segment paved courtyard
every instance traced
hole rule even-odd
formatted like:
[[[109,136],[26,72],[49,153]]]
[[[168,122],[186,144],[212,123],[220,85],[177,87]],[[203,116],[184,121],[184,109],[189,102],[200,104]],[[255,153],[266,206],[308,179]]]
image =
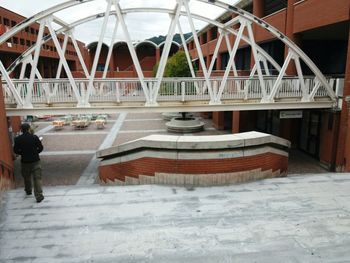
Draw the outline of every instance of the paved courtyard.
[[[84,130],[74,130],[73,127],[67,126],[58,131],[54,130],[50,121],[40,121],[33,123],[37,126],[36,131],[38,135],[43,136],[44,151],[41,155],[43,170],[43,182],[45,186],[66,185],[90,185],[99,181],[96,177],[98,162],[94,157],[96,150],[119,144],[153,134],[171,134],[166,131],[165,121],[162,119],[162,115],[158,113],[125,113],[123,114],[112,114],[109,118],[106,127],[100,130],[92,124]],[[328,171],[320,167],[317,162],[310,157],[297,151],[293,151],[289,161],[289,174],[308,173],[323,173]],[[194,135],[215,135],[228,133],[230,131],[218,131],[213,128],[212,121],[207,119],[202,119],[205,123],[205,130]],[[16,187],[23,187],[23,180],[20,174],[20,163],[18,158],[15,163],[15,167]]]
[[[87,185],[95,183],[98,178],[96,178],[98,162],[94,157],[96,150],[105,148],[153,134],[168,134],[162,115],[158,113],[132,113],[124,114],[113,114],[109,116],[107,124],[104,129],[97,129],[93,123],[85,129],[81,130],[76,130],[72,127],[66,126],[61,130],[54,130],[51,121],[40,121],[34,122],[36,134],[43,137],[44,150],[41,155],[43,170],[43,182],[45,186],[64,185],[71,185],[80,184]],[[205,125],[205,130],[195,135],[223,134],[229,131],[218,131],[213,128],[211,120],[204,119]],[[20,162],[18,158],[15,163],[15,169],[16,185],[22,188],[23,182],[20,173]]]
[[[271,179],[246,184],[221,187],[186,189],[187,188],[154,185],[115,187],[88,186],[46,187],[45,192],[46,199],[40,204],[35,203],[34,197],[26,197],[23,190],[19,189],[8,192],[5,197],[5,206],[1,207],[0,220],[0,262],[46,263],[95,262],[233,262],[254,262],[259,263],[284,262],[350,262],[350,174],[321,174]]]

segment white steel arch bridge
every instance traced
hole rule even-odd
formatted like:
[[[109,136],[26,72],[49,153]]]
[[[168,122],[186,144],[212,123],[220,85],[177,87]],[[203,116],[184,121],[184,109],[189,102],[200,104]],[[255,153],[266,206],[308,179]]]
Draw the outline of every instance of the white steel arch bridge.
[[[0,44],[4,43],[16,34],[34,23],[40,23],[36,44],[29,48],[22,54],[6,69],[0,60],[0,70],[2,75],[7,115],[21,115],[37,113],[55,113],[60,114],[71,113],[137,111],[211,111],[316,108],[335,108],[338,98],[333,90],[337,83],[335,79],[327,79],[316,66],[298,46],[271,25],[247,12],[229,4],[213,0],[191,0],[211,6],[215,6],[236,15],[225,24],[191,11],[188,0],[175,0],[173,9],[150,7],[122,8],[119,0],[107,0],[105,12],[94,14],[67,24],[56,16],[57,12],[95,1],[93,0],[70,0],[47,9],[21,22],[0,37]],[[169,27],[155,78],[144,77],[135,49],[137,44],[132,41],[125,19],[129,13],[142,13],[169,14]],[[118,30],[122,30],[138,77],[134,79],[107,78],[107,70]],[[74,37],[74,29],[78,26],[97,19],[103,19],[102,27],[99,33],[95,56],[89,71]],[[191,72],[192,78],[163,78],[165,67],[176,29],[181,36],[182,44]],[[255,42],[253,24],[267,31],[275,38],[283,42],[288,54],[281,66]],[[43,79],[37,67],[41,46],[49,40],[53,41],[60,59],[56,79]],[[218,36],[214,53],[209,67],[207,68],[194,23],[194,20],[199,20],[218,27]],[[254,65],[249,76],[239,76],[235,64],[235,58],[241,42],[251,47],[251,53],[254,59]],[[108,20],[114,17],[115,21],[108,53],[102,78],[96,78],[96,69],[107,28]],[[64,55],[69,37],[72,41],[86,78],[74,78]],[[203,76],[197,77],[183,33],[183,20],[191,30]],[[230,55],[226,69],[221,77],[214,77],[212,73],[220,47],[225,42]],[[294,63],[297,72],[296,76],[289,76],[285,73],[289,65]],[[10,75],[16,67],[21,67],[20,79],[11,79]],[[301,61],[313,72],[313,76],[305,76],[302,70]],[[24,72],[28,65],[32,66],[29,79],[24,79]],[[63,33],[65,37],[62,46],[58,40],[57,35]],[[68,78],[59,79],[63,67]],[[51,34],[44,36],[45,27]],[[234,43],[230,42],[230,35],[234,35]],[[270,73],[277,72],[276,76]],[[273,72],[268,66],[273,67]]]

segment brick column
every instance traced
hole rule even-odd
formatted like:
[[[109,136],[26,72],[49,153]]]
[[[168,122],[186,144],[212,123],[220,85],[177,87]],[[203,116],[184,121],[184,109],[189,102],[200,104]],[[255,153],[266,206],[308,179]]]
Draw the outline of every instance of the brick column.
[[[300,39],[299,35],[295,34],[294,33],[293,22],[294,24],[294,6],[295,0],[288,0],[287,10],[286,15],[286,25],[285,32],[287,37],[292,40],[295,44],[300,45],[301,40]],[[287,68],[286,73],[289,75],[295,75],[297,74],[295,65],[292,61]],[[289,48],[285,47],[285,58],[287,57],[288,53],[288,49]]]
[[[7,118],[6,115],[4,99],[2,87],[1,76],[0,77],[0,139],[1,143],[0,152],[0,160],[9,166],[13,169],[12,148],[8,132]],[[2,171],[0,171],[0,176],[3,176],[0,179],[0,190],[9,188],[11,183],[9,180],[11,178],[7,177],[7,178],[3,175],[2,175]],[[7,174],[7,172],[4,173]]]
[[[216,129],[220,130],[224,130],[224,112],[213,112],[212,118],[213,120],[213,124]]]
[[[212,32],[211,28],[207,30],[207,41],[205,42],[209,43],[211,41],[212,37]]]
[[[253,15],[254,15],[260,18],[264,16],[264,2],[266,1],[262,0],[253,0]]]
[[[337,150],[336,165],[336,171],[343,171],[350,172],[350,133],[349,135],[350,129],[350,100],[347,104],[345,101],[346,96],[350,96],[350,29],[349,31],[348,43],[347,58],[347,62],[345,74],[345,79],[343,95],[344,99],[341,113],[340,118],[340,122],[338,142]]]
[[[111,57],[109,63],[108,67],[109,66],[107,73],[108,71],[107,76],[108,77],[114,77],[114,63],[113,48],[112,51]],[[107,54],[108,56],[108,53]],[[106,58],[107,60],[107,57]]]
[[[258,16],[256,17],[262,18],[264,15],[264,0],[253,0],[253,15]],[[255,63],[254,57],[252,53],[251,52],[250,67],[252,69],[254,67]],[[253,25],[253,29],[254,35],[257,30],[257,26],[258,27],[254,22]]]
[[[156,62],[158,63],[160,60],[160,48],[156,48]]]
[[[233,111],[232,114],[232,131],[233,135],[235,133],[239,133],[240,131],[240,112],[238,111]]]
[[[21,118],[20,116],[12,116],[14,117],[10,117],[10,122],[12,129],[13,133],[17,133],[20,132]]]
[[[221,70],[222,60],[220,51],[217,56],[216,65],[216,70]]]

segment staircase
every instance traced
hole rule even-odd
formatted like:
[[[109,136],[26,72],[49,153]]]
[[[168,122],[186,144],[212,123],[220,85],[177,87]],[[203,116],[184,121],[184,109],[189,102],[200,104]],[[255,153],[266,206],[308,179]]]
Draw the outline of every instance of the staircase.
[[[37,205],[33,196],[26,197],[23,189],[10,190],[6,194],[5,199],[0,209],[0,263],[29,262],[60,262],[64,263],[91,262],[247,262],[285,262],[292,258],[296,262],[346,262],[350,257],[350,174],[322,174],[268,179],[247,184],[220,187],[200,188],[189,188],[151,185],[114,187],[84,186],[44,187],[45,200]]]

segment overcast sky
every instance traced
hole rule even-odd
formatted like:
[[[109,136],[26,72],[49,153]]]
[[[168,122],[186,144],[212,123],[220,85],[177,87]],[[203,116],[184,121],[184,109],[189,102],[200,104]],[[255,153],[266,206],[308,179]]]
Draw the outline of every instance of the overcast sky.
[[[166,35],[170,24],[170,19],[167,14],[151,13],[130,13],[124,18],[133,41],[143,40],[155,36],[162,35]],[[8,9],[27,17],[31,16],[37,13],[57,4],[65,2],[64,0],[36,0],[32,1],[24,0],[1,0],[0,5]],[[96,0],[73,7],[55,14],[58,17],[69,23],[88,16],[94,14],[105,12],[107,5],[106,0]],[[99,19],[92,22],[87,23],[76,28],[74,34],[76,38],[88,44],[94,41],[98,41],[102,25],[103,19]],[[157,7],[173,9],[176,3],[176,0],[121,0],[119,5],[123,8],[140,7]],[[225,11],[220,8],[193,0],[190,0],[190,6],[191,12],[197,14],[211,18],[215,18]],[[109,45],[110,43],[114,25],[116,21],[114,17],[110,17],[104,42]],[[184,33],[190,31],[187,18],[182,17],[181,23]],[[119,26],[116,41],[124,39],[124,33]],[[196,29],[200,29],[207,24],[199,21],[195,21]],[[223,0],[221,1],[231,4],[238,2],[238,0]]]

